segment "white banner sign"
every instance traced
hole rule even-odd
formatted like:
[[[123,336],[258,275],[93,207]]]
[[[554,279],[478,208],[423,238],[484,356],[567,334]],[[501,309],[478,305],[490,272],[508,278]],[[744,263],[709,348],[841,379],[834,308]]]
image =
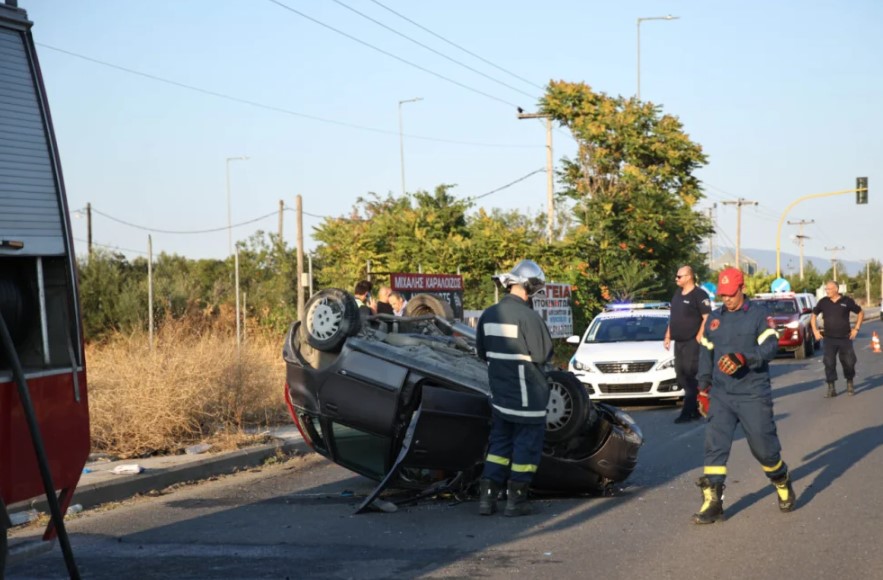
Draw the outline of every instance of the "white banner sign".
[[[533,298],[533,308],[541,316],[548,326],[552,338],[566,338],[573,335],[573,317],[570,303],[571,291],[571,286],[568,284],[546,283],[544,295],[538,295]]]

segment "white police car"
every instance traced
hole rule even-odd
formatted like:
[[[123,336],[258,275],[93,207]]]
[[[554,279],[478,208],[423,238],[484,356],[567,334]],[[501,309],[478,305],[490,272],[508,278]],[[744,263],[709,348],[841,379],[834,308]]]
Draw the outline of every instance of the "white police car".
[[[612,305],[595,317],[582,337],[572,336],[567,339],[569,343],[579,345],[569,364],[569,370],[574,373],[585,386],[591,399],[639,399],[678,398],[684,396],[684,391],[677,385],[674,363],[674,349],[665,350],[663,342],[670,315],[669,304],[660,302],[649,304],[626,304]]]

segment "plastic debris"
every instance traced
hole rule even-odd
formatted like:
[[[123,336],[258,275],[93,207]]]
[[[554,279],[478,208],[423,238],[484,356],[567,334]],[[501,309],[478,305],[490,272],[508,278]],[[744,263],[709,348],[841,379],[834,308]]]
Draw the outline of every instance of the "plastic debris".
[[[193,445],[185,448],[185,453],[191,455],[201,454],[207,452],[212,448],[212,444],[206,443],[199,444]]]
[[[92,469],[88,468],[84,468],[82,472],[84,474],[88,474],[92,472]]]
[[[384,500],[378,498],[374,500],[371,504],[372,507],[386,513],[393,513],[397,511],[398,507],[394,503]]]
[[[340,495],[343,497],[351,497],[354,495],[352,491],[348,490],[343,490]]]
[[[77,514],[83,511],[84,507],[80,504],[72,504],[74,505],[70,505],[66,511],[66,515],[68,515],[68,516]]]
[[[34,509],[30,509],[25,511],[10,513],[9,518],[13,526],[16,526],[26,524],[35,520],[39,517],[38,511]]]
[[[139,474],[143,472],[144,468],[137,464],[122,464],[118,465],[111,470],[111,473],[118,474]]]

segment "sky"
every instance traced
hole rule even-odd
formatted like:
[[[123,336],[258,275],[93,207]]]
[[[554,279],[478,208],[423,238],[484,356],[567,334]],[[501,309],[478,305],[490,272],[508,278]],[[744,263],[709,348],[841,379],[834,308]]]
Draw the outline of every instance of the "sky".
[[[742,206],[741,248],[775,249],[778,223],[788,205],[806,195],[854,188],[857,175],[869,177],[869,204],[858,206],[853,193],[801,202],[787,214],[786,221],[814,221],[803,228],[806,256],[836,257],[845,260],[882,259],[881,207],[883,144],[879,103],[883,102],[883,4],[874,0],[709,2],[702,0],[608,2],[551,0],[541,3],[507,0],[423,2],[396,0],[18,0],[31,19],[59,145],[78,253],[85,252],[87,202],[93,206],[93,241],[133,257],[145,254],[150,234],[154,252],[176,253],[192,258],[222,258],[228,254],[228,218],[236,241],[246,239],[258,230],[276,232],[279,200],[294,209],[297,194],[303,198],[306,249],[316,247],[310,235],[323,216],[348,215],[360,196],[402,194],[401,130],[406,191],[433,190],[438,184],[455,184],[452,195],[469,198],[491,192],[545,167],[545,130],[542,120],[517,120],[516,106],[532,112],[550,79],[587,83],[596,91],[629,97],[637,92],[637,18],[673,15],[679,18],[640,23],[640,95],[681,120],[688,135],[702,146],[710,162],[698,172],[707,197],[697,206],[703,211],[715,204],[716,246],[733,246],[737,237],[737,208],[722,202],[742,198],[759,204]],[[544,212],[546,202],[546,175],[537,173],[478,201],[479,207]],[[555,161],[575,153],[575,143],[565,128],[553,132]],[[783,225],[781,251],[797,254],[798,226]],[[283,236],[291,246],[296,242],[295,212],[285,211]]]

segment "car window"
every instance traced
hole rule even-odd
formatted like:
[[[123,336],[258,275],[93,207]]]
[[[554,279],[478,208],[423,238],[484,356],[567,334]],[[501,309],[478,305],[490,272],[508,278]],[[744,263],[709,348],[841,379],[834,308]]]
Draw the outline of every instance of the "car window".
[[[632,342],[639,341],[663,341],[669,318],[658,316],[634,316],[632,317],[596,318],[590,327],[584,342],[591,343]]]
[[[332,428],[337,461],[344,466],[365,475],[381,478],[387,472],[389,465],[391,442],[389,438],[376,435],[334,422]]]
[[[797,309],[796,304],[793,300],[779,300],[772,303],[772,309],[774,313],[779,314],[792,314],[797,313]]]

